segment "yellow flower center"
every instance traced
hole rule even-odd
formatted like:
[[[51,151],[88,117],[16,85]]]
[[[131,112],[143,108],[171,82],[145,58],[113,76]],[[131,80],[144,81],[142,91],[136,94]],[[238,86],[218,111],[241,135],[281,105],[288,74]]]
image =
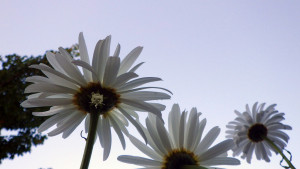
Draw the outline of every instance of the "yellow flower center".
[[[100,95],[102,94],[92,92],[91,95],[92,93],[91,102],[89,102],[95,106],[96,109],[98,106],[105,104],[103,102],[103,95]]]
[[[264,137],[266,137],[268,132],[267,127],[266,129],[265,125],[258,123],[257,123],[253,125],[248,129],[248,134],[247,134],[249,139],[254,142],[260,142],[264,140]]]
[[[119,97],[120,99],[120,95],[116,93],[115,89],[102,87],[103,86],[99,83],[90,82],[87,86],[81,87],[78,92],[74,94],[73,99],[74,106],[75,104],[79,110],[85,113],[99,113],[103,115],[104,115],[109,112],[116,107],[117,107],[120,102]]]
[[[175,149],[168,153],[169,154],[165,156],[164,159],[163,165],[161,169],[182,169],[189,165],[199,166],[198,158],[197,157],[194,153],[189,151],[182,148],[180,149]]]

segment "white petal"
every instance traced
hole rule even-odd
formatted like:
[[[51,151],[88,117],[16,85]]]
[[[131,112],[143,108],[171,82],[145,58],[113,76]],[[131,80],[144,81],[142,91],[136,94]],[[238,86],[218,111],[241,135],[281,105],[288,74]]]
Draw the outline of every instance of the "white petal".
[[[130,80],[139,76],[135,73],[131,72],[127,72],[127,73],[122,74],[117,77],[115,81],[112,85],[112,87],[117,88],[118,88],[123,85]]]
[[[203,161],[201,161],[201,165],[207,166],[222,165],[240,165],[240,161],[239,160],[235,158],[225,157],[216,157],[214,158],[209,160]]]
[[[181,115],[180,121],[179,134],[179,147],[182,148],[183,148],[184,144],[184,138],[185,132],[184,134],[186,121],[185,119],[186,115],[185,117],[186,111],[183,111]]]
[[[275,131],[270,131],[269,130],[268,135],[270,135],[274,137],[278,137],[282,139],[287,142],[288,142],[289,138],[289,136],[285,133],[281,131],[277,130]]]
[[[133,80],[125,84],[117,90],[122,91],[124,91],[135,88],[135,87],[140,86],[144,84],[156,81],[161,81],[161,79],[156,77],[143,77],[145,78],[141,78]]]
[[[150,135],[150,136],[154,142],[154,143],[160,151],[164,154],[168,154],[168,150],[163,143],[159,136],[158,131],[156,128],[156,123],[152,121],[151,123],[148,116],[146,119],[146,124],[148,131]]]
[[[252,112],[253,116],[252,115],[253,121],[254,119],[256,123],[257,121],[256,122],[257,113],[257,109],[258,111],[257,107],[258,103],[257,101],[253,106],[252,108]]]
[[[143,110],[138,108],[125,104],[121,103],[119,106],[123,108],[125,110],[127,110],[125,111],[133,117],[137,119],[139,118],[139,115],[135,112],[137,111],[146,112]]]
[[[99,58],[96,61],[98,62],[94,64],[93,62],[93,67],[97,64],[98,70],[96,69],[95,68],[96,72],[99,72],[99,78],[102,83],[103,81],[103,79],[105,70],[108,57],[109,57],[110,47],[111,36],[107,36],[103,42],[99,42],[99,49],[95,50],[96,54],[94,54],[94,57],[98,55]],[[94,59],[93,61],[94,62]]]
[[[145,63],[143,62],[142,62],[138,64],[128,71],[129,72],[134,72],[143,64]]]
[[[198,128],[196,131],[197,131],[196,140],[195,138],[194,145],[190,148],[193,150],[195,150],[199,144],[200,140],[201,140],[204,129],[206,125],[207,120],[205,119],[204,119],[199,123]]]
[[[79,37],[79,47],[80,57],[82,61],[88,64],[90,64],[89,59],[88,53],[84,37],[83,38],[83,34],[84,33],[80,32]],[[90,82],[92,81],[92,77],[91,72],[84,69],[83,68],[83,72],[86,79],[86,81]]]
[[[141,46],[137,47],[130,52],[123,60],[121,63],[120,68],[119,74],[122,74],[128,71],[129,69],[133,64],[142,51],[143,47],[139,47]]]
[[[77,92],[76,90],[66,87],[56,85],[48,83],[34,83],[36,84],[32,84],[26,87],[24,93],[28,93],[41,92],[58,93],[68,93],[73,94]]]
[[[57,128],[47,134],[50,136],[54,136],[59,134],[65,131],[69,128],[76,124],[81,122],[85,116],[83,113],[79,112],[74,111],[76,112],[72,113],[70,116],[69,115],[65,121],[64,119],[64,122],[57,126]],[[68,133],[67,134],[68,136]]]
[[[282,148],[286,147],[286,143],[281,139],[277,138],[279,137],[268,136],[268,138],[272,141],[274,141],[272,142],[279,146],[279,148],[284,149]],[[272,149],[274,152],[273,148]],[[277,153],[276,150],[275,152]]]
[[[108,157],[110,153],[111,147],[111,133],[110,124],[108,119],[104,119],[102,122],[102,134],[104,135],[103,140],[104,151],[103,154],[103,161],[105,161]]]
[[[64,131],[62,136],[63,138],[67,138],[77,127],[82,121],[83,120],[85,116],[79,116],[81,117],[75,120],[77,121],[75,121],[70,125],[68,129]]]
[[[65,106],[54,106],[50,108],[50,110],[42,112],[33,112],[32,114],[35,116],[50,116],[55,114],[64,112],[65,111],[74,111],[76,110],[74,106],[72,105],[69,105]]]
[[[153,106],[157,109],[161,111],[164,111],[166,107],[165,105],[158,103],[148,103]]]
[[[291,130],[292,128],[292,127],[288,125],[284,125],[280,123],[273,123],[275,124],[271,124],[267,126],[266,126],[268,130],[268,131],[277,130],[283,129],[286,130]]]
[[[136,100],[132,100],[121,98],[120,101],[125,104],[135,107],[142,109],[145,111],[148,111],[156,115],[161,118],[161,114],[160,110],[159,110],[155,107],[148,103],[141,101]]]
[[[89,128],[90,124],[90,114],[88,113],[86,117],[85,124],[85,133],[88,133]]]
[[[127,129],[126,130],[126,126],[128,126],[129,125],[127,119],[123,116],[125,115],[123,115],[117,111],[113,111],[113,113],[111,113],[111,115],[114,119],[122,132],[127,136],[129,135],[129,133]]]
[[[160,155],[156,153],[153,149],[150,148],[142,142],[133,136],[131,135],[128,136],[133,145],[136,147],[142,152],[146,155],[152,158],[152,159],[159,160],[161,159]]]
[[[146,89],[158,89],[163,90],[171,94],[174,94],[169,90],[164,88],[158,87],[143,87],[139,88],[136,88],[128,90],[120,91],[117,92],[121,94],[132,92],[138,91]]]
[[[26,107],[28,104],[29,106],[27,107],[37,107],[50,106],[54,106],[65,105],[72,104],[72,100],[71,99],[61,98],[32,98],[34,99],[29,99],[24,101],[24,102],[21,103],[21,106]]]
[[[99,40],[96,45],[94,51],[92,63],[92,66],[94,70],[97,74],[98,78],[102,82],[104,72],[105,68],[106,60],[108,58],[104,58],[102,54],[101,56],[101,48],[104,41],[103,40]]]
[[[265,120],[264,124],[267,125],[274,123],[279,122],[285,119],[284,116],[283,118],[284,113],[281,113],[277,114],[270,118]]]
[[[88,82],[96,81],[96,82],[101,80],[98,79],[98,75],[97,74],[89,64],[83,61],[79,60],[75,60],[73,61],[72,62],[72,63],[78,66],[84,67],[83,68],[83,70],[87,70],[84,72],[89,72],[90,75],[91,73],[92,78],[87,78],[91,80]]]
[[[117,158],[119,161],[131,164],[139,165],[148,166],[161,166],[161,162],[145,158],[141,157],[134,156],[122,155]]]
[[[186,133],[184,145],[188,150],[191,150],[191,148],[193,145],[196,138],[196,136],[198,133],[198,131],[196,131],[196,126],[198,123],[198,119],[196,109],[195,111],[191,111],[189,117],[188,123],[189,125],[185,128],[188,128],[185,133]]]
[[[117,74],[119,70],[120,64],[120,58],[118,57],[109,57],[107,61],[103,80],[103,85],[105,86],[109,86],[115,82],[117,77]]]
[[[41,71],[49,78],[49,82],[47,83],[55,84],[61,86],[67,87],[72,89],[77,90],[79,89],[79,86],[75,84],[74,83],[67,80],[51,73],[45,71]]]
[[[55,55],[58,62],[68,75],[71,77],[80,84],[82,85],[86,85],[86,81],[81,74],[77,67],[67,60],[66,57],[65,57],[58,53],[55,54],[57,55]]]
[[[169,95],[165,93],[160,92],[144,91],[139,91],[137,92],[133,92],[122,94],[121,98],[122,97],[128,99],[142,100],[143,101],[155,100],[170,99],[170,95]]]
[[[53,53],[48,51],[47,53],[46,51],[46,57],[48,61],[52,66],[54,69],[63,73],[65,73],[65,72],[61,67],[57,61],[55,57],[55,53],[54,55]]]
[[[70,115],[71,111],[65,111],[62,113],[60,113],[53,116],[49,118],[45,121],[39,126],[38,131],[40,133],[48,129],[60,121],[60,120],[65,118]]]
[[[124,150],[126,147],[125,140],[122,132],[120,128],[117,123],[112,116],[108,116],[113,127],[118,136]]]
[[[249,144],[249,148],[247,152],[248,153],[243,152],[246,154],[247,154],[247,155],[246,159],[249,164],[251,161],[253,152],[255,147],[254,143],[250,142]]]
[[[114,118],[118,124],[122,124],[123,126],[127,126],[129,125],[128,121],[124,116],[118,109],[115,109],[111,112],[113,113],[110,113]],[[119,107],[122,107],[130,116],[131,114],[130,110],[128,110],[124,108],[121,106]]]
[[[100,115],[98,118],[97,133],[99,138],[100,144],[103,149],[104,145],[104,140],[103,142],[104,138],[102,137],[104,137],[102,129],[103,128],[102,125],[103,122],[101,121],[103,121]]]
[[[115,51],[113,56],[115,57],[119,57],[120,51],[120,44],[118,44]]]
[[[179,147],[179,132],[180,116],[180,108],[178,104],[174,104],[169,114],[168,121],[168,127],[171,139],[173,142],[173,148],[178,147]]]
[[[51,83],[51,80],[43,76],[29,76],[31,77],[27,77],[25,80],[26,82],[41,83]]]
[[[128,114],[125,110],[120,107],[118,108],[123,115],[134,125],[140,134],[143,138],[145,142],[146,143],[147,143],[147,139],[145,134],[143,130],[139,124]]]
[[[262,158],[267,162],[270,162],[270,160],[268,156],[264,145],[261,143],[260,145],[259,143],[259,147],[260,149],[262,154]]]
[[[208,160],[218,156],[224,153],[225,152],[226,152],[234,146],[234,144],[232,140],[231,139],[227,139],[229,140],[226,140],[216,145],[209,149],[205,152],[203,154],[199,155],[198,159],[202,161]]]
[[[42,64],[38,65],[32,65],[28,67],[33,68],[40,69],[40,70],[48,72],[60,78],[70,82],[74,84],[76,84],[81,85],[81,84],[74,80],[64,74],[53,69],[46,65]]]
[[[167,132],[165,127],[164,126],[163,121],[161,121],[157,116],[156,118],[156,129],[162,143],[167,151],[170,152],[172,150],[169,136],[168,132]]]
[[[218,136],[220,132],[220,128],[217,126],[213,128],[212,128],[203,139],[200,144],[197,148],[197,154],[199,154],[207,150],[212,144],[216,139]]]

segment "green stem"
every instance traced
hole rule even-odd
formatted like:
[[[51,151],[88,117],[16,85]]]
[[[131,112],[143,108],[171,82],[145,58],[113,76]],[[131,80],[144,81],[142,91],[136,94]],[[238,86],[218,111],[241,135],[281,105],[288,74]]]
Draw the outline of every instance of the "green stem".
[[[280,148],[275,145],[273,141],[271,141],[268,137],[264,137],[264,140],[267,141],[268,144],[275,150],[280,154],[287,163],[291,169],[295,169],[295,168],[291,162],[283,153]]]
[[[88,169],[89,164],[93,148],[96,136],[97,127],[99,115],[98,113],[90,113],[90,123],[89,127],[88,136],[86,142],[86,144],[83,157],[82,160],[80,169]]]

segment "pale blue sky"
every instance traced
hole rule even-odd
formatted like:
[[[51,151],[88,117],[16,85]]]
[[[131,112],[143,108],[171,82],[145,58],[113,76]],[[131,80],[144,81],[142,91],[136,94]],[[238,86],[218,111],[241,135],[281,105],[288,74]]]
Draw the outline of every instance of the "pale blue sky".
[[[22,55],[35,55],[44,54],[46,50],[56,49],[60,46],[68,47],[77,42],[79,32],[83,32],[88,46],[90,57],[97,41],[104,38],[108,35],[112,35],[112,48],[121,43],[121,58],[136,46],[145,46],[138,60],[146,62],[138,72],[142,76],[159,76],[165,81],[154,84],[172,90],[174,94],[172,100],[164,102],[168,108],[162,113],[165,120],[173,103],[179,103],[182,109],[190,110],[193,106],[203,113],[202,118],[207,118],[208,124],[205,133],[214,126],[220,126],[222,131],[216,143],[222,141],[225,135],[225,125],[236,117],[232,110],[244,111],[246,103],[251,105],[257,101],[269,104],[278,103],[277,109],[286,113],[284,123],[291,125],[293,130],[287,132],[291,138],[287,148],[292,151],[294,165],[300,167],[300,148],[299,143],[300,97],[300,1],[268,0],[251,0],[246,1],[234,0],[203,0],[177,1],[173,0],[157,1],[134,0],[118,1],[83,0],[79,1],[39,0],[1,0],[0,5],[0,56],[15,53]],[[69,138],[63,139],[59,136],[49,138],[44,145],[33,148],[31,153],[13,160],[6,160],[0,165],[0,169],[34,169],[51,167],[55,169],[70,169],[79,168],[84,147],[84,142],[79,136],[82,125]],[[127,139],[127,149],[123,151],[116,135],[114,133],[111,155],[107,161],[102,161],[102,150],[97,142],[93,152],[90,169],[99,169],[121,168],[128,169],[138,168],[138,166],[122,164],[115,159],[119,155],[142,155]],[[226,168],[261,169],[270,168],[279,169],[280,157],[273,154],[270,163],[253,160],[251,166],[242,161],[242,166]],[[137,131],[130,126],[132,133]],[[144,113],[140,118],[146,118]]]

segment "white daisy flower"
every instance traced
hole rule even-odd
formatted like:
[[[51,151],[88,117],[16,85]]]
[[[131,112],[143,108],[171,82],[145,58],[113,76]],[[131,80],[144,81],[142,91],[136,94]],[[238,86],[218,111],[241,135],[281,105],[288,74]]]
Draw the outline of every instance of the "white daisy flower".
[[[90,125],[90,116],[96,116],[98,120],[97,132],[102,146],[104,149],[104,161],[109,156],[111,145],[111,131],[110,127],[113,127],[125,150],[125,142],[123,133],[128,134],[128,130],[124,127],[129,125],[127,119],[135,126],[142,136],[146,139],[142,129],[133,117],[138,118],[138,114],[134,111],[147,111],[161,117],[161,111],[166,107],[157,103],[150,103],[151,100],[169,99],[170,95],[162,92],[152,91],[146,91],[143,89],[160,89],[170,92],[166,89],[155,87],[139,87],[150,82],[160,81],[162,79],[155,77],[136,78],[139,76],[134,72],[142,65],[142,63],[132,66],[142,51],[142,47],[135,47],[121,62],[119,57],[120,49],[120,45],[118,45],[112,57],[110,55],[110,47],[111,37],[109,36],[98,42],[95,48],[92,64],[90,64],[88,53],[84,38],[82,33],[79,34],[79,42],[80,60],[74,60],[68,52],[61,47],[57,53],[46,52],[47,59],[53,68],[43,64],[29,66],[40,70],[47,76],[30,76],[26,80],[34,83],[25,88],[25,93],[35,93],[27,97],[29,98],[20,105],[27,108],[36,107],[52,106],[49,111],[41,112],[34,112],[33,115],[38,116],[52,116],[39,126],[38,132],[43,132],[56,124],[55,129],[48,133],[49,136],[54,136],[62,133],[63,138],[67,138],[86,117],[85,127],[86,133]],[[78,66],[83,67],[81,72]]]
[[[260,105],[256,102],[253,106],[251,111],[248,105],[246,105],[246,111],[242,113],[235,111],[238,117],[227,125],[228,130],[226,131],[227,135],[227,138],[233,138],[236,146],[233,148],[234,156],[242,154],[242,158],[247,160],[248,163],[251,163],[252,154],[255,152],[257,160],[261,160],[262,159],[269,163],[270,159],[269,156],[271,156],[271,150],[277,153],[267,142],[266,138],[272,141],[276,146],[282,150],[286,145],[289,139],[289,136],[281,130],[289,130],[293,129],[288,125],[285,125],[280,122],[284,119],[284,113],[279,113],[275,108],[276,104],[270,105],[265,110],[265,103],[260,104]]]
[[[131,134],[129,137],[133,144],[141,151],[150,158],[139,157],[135,156],[123,155],[118,157],[118,160],[127,163],[139,165],[145,167],[145,169],[171,169],[194,168],[213,168],[210,166],[221,165],[239,165],[240,163],[238,159],[227,157],[227,151],[231,149],[234,144],[231,139],[226,140],[212,147],[211,146],[219,134],[220,132],[220,128],[216,126],[209,131],[206,136],[202,137],[203,131],[206,124],[206,119],[200,121],[199,117],[202,113],[198,113],[196,108],[192,108],[188,117],[186,111],[181,112],[178,104],[174,104],[169,115],[168,124],[168,132],[166,129],[162,121],[156,117],[150,114],[149,115],[146,120],[147,129],[144,128],[149,144],[146,145],[133,136]]]

